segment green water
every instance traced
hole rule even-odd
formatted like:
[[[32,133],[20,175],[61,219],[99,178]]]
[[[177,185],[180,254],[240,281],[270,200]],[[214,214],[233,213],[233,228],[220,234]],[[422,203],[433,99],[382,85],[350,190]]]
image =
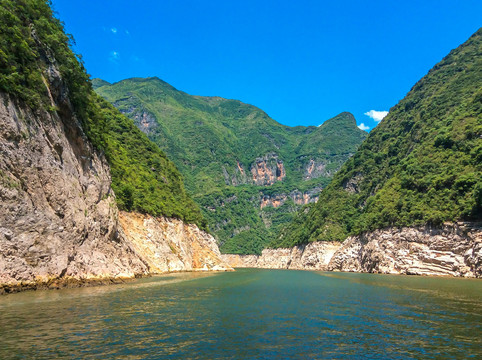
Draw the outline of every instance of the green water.
[[[452,359],[482,358],[482,281],[478,280],[298,271],[245,269],[230,273],[206,274],[180,274],[144,279],[122,285],[52,291],[25,292],[0,297],[0,359],[26,358],[110,359],[309,359],[328,358],[351,359],[405,359],[409,358]]]

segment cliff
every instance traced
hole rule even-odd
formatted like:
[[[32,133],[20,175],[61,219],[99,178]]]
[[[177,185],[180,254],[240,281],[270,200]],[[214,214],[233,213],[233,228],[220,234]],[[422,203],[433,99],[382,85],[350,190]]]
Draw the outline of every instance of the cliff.
[[[151,274],[179,271],[219,271],[232,270],[229,265],[225,264],[222,259],[216,241],[213,236],[201,230],[195,224],[187,224],[180,220],[163,217],[155,218],[151,216],[137,213],[121,212],[119,218],[121,227],[123,232],[137,254],[147,266]]]
[[[155,273],[171,271],[220,270],[231,269],[219,259],[219,252],[214,238],[194,225],[188,225],[179,220],[162,218],[158,220],[151,217],[145,229],[153,238],[145,240],[161,251],[153,251],[154,257],[147,256],[149,248],[141,242],[143,229],[138,232],[128,226],[127,219],[139,219],[140,215],[123,212],[120,218],[125,230],[119,229],[119,214],[111,186],[109,167],[103,156],[95,151],[83,134],[81,126],[72,113],[68,119],[44,110],[34,114],[30,109],[18,105],[3,93],[0,100],[0,222],[0,293],[35,288],[53,288],[61,286],[75,286],[96,282],[110,282]]]
[[[0,29],[0,36],[8,41],[0,41],[0,52],[5,55],[0,62],[0,293],[31,289],[114,282],[129,278],[167,271],[222,270],[229,269],[219,258],[219,252],[213,238],[194,224],[204,225],[198,208],[184,190],[181,176],[175,167],[157,147],[129,120],[95,94],[84,68],[69,48],[68,38],[46,2],[37,0],[5,0],[1,5],[0,19],[5,26]],[[118,206],[128,210],[139,210],[152,214],[150,231],[154,248],[164,251],[154,251],[154,258],[147,256],[149,247],[141,245],[142,235],[132,229],[120,227]],[[177,256],[181,260],[173,267],[164,265]],[[123,213],[122,219],[140,215]],[[23,40],[21,47],[15,42]]]
[[[395,228],[385,229],[350,237],[342,243],[336,242],[314,242],[289,248],[265,249],[260,256],[254,255],[242,255],[225,254],[221,257],[233,267],[244,268],[297,269],[331,271],[360,272],[390,274],[423,275],[470,277],[482,278],[482,228],[474,224],[452,224],[448,223],[441,227]]]
[[[111,189],[109,168],[104,158],[94,151],[84,137],[78,121],[73,116],[68,120],[42,110],[37,114],[24,107],[17,105],[6,95],[2,93],[0,106],[0,285],[33,287],[43,283],[51,284],[58,279],[94,279],[131,277],[147,273],[147,268],[135,254],[129,243],[117,235],[117,210],[114,195]]]
[[[223,254],[222,259],[231,266],[235,268],[255,268],[278,269],[316,270],[328,270],[329,263],[332,257],[341,246],[341,244],[336,242],[314,242],[307,245],[302,245],[291,248],[264,249],[260,255],[249,255]]]
[[[423,275],[444,275],[482,278],[482,228],[473,224],[452,224],[448,223],[440,227],[415,227],[398,229],[394,228],[385,229],[350,237],[344,242],[342,246],[333,256],[328,266],[328,270],[339,271],[364,272],[394,274]]]

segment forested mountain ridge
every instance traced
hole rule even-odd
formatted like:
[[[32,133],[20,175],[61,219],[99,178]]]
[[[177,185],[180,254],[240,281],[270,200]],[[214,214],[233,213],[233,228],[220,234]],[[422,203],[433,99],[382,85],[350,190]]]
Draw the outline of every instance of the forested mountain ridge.
[[[202,209],[211,229],[217,237],[224,252],[243,253],[259,253],[281,228],[290,221],[294,212],[302,205],[316,201],[319,191],[327,185],[335,172],[355,151],[357,147],[366,136],[365,132],[357,128],[354,117],[349,113],[342,113],[318,126],[305,126],[290,127],[279,124],[258,108],[238,101],[214,97],[193,96],[178,90],[158,78],[128,78],[112,85],[102,80],[94,79],[96,91],[134,121],[136,125],[172,159],[183,174],[187,188]]]
[[[320,195],[320,200],[310,211],[301,211],[293,222],[271,246],[276,247],[285,247],[321,240],[344,240],[347,236],[388,227],[414,226],[427,224],[439,225],[446,221],[468,220],[477,222],[482,221],[482,29],[478,29],[466,42],[450,52],[444,59],[432,68],[388,114],[361,145],[353,157],[344,164],[331,183]]]

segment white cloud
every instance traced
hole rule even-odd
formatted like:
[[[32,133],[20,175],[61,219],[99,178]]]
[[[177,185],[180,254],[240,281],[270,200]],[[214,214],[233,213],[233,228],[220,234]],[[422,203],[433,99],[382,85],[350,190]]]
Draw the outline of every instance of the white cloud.
[[[364,123],[360,123],[360,125],[358,125],[358,128],[362,130],[366,131],[370,129],[370,127],[365,125]]]
[[[118,30],[116,30],[118,29],[114,27],[110,29],[113,34],[116,34]]]
[[[120,56],[119,52],[115,51],[111,51],[109,55],[109,60],[112,62],[118,62],[119,58],[120,60]]]
[[[367,116],[378,122],[380,122],[388,113],[388,111],[381,111],[371,110],[363,114]]]

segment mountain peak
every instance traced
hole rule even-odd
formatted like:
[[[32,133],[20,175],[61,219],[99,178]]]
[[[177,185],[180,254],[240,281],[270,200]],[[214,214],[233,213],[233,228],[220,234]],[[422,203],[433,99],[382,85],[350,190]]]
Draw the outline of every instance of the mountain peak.
[[[349,112],[346,112],[346,111],[339,114],[334,117],[327,120],[320,125],[320,127],[333,126],[338,126],[342,125],[347,126],[352,126],[356,127],[356,121],[354,115]]]
[[[111,85],[112,84],[102,79],[98,78],[94,78],[91,80],[92,86],[94,90],[100,87],[107,85]]]

